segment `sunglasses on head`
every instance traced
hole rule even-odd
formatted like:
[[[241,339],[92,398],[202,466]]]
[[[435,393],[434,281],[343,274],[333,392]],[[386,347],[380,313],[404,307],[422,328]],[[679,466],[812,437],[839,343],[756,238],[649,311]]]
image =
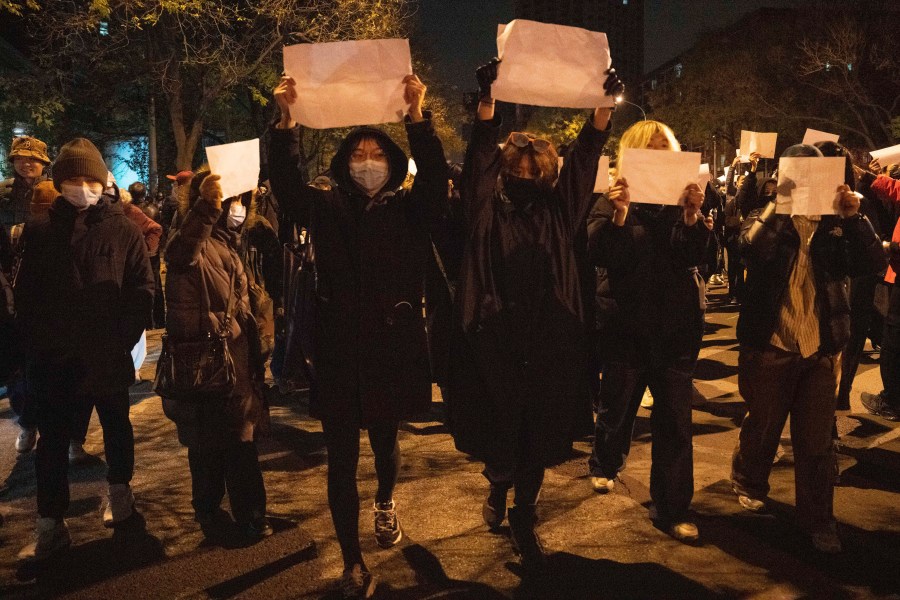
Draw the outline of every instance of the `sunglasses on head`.
[[[509,136],[508,142],[519,148],[525,148],[531,145],[535,151],[542,154],[548,152],[551,147],[551,143],[548,140],[537,138],[528,134],[520,132],[512,132]]]

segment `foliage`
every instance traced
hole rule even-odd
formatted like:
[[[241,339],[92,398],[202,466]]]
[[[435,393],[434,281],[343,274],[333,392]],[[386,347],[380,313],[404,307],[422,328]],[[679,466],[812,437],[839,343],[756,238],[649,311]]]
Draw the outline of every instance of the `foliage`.
[[[0,14],[7,13],[17,16],[22,16],[27,11],[39,11],[41,7],[36,0],[26,0],[22,1],[18,0],[0,0]]]

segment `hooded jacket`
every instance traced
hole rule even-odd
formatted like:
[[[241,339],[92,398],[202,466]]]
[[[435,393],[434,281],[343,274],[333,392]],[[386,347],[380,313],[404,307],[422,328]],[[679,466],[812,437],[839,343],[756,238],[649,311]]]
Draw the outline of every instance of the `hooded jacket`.
[[[16,286],[17,316],[29,363],[49,369],[58,364],[74,364],[82,377],[71,384],[76,392],[98,395],[119,391],[134,383],[134,371],[130,351],[140,338],[150,313],[154,291],[154,279],[143,237],[138,229],[123,213],[121,203],[111,203],[105,196],[93,207],[79,211],[60,196],[54,202],[47,215],[27,225],[23,234],[23,254]]]
[[[308,228],[315,248],[318,280],[316,299],[318,316],[316,370],[317,393],[311,400],[311,414],[323,419],[349,419],[365,427],[373,423],[392,423],[407,419],[427,408],[431,399],[431,379],[422,311],[423,279],[431,251],[429,234],[447,205],[447,169],[442,146],[427,114],[425,122],[406,124],[409,143],[418,171],[411,191],[399,189],[407,174],[408,159],[400,147],[379,129],[358,128],[344,139],[331,162],[331,174],[337,185],[328,192],[304,185],[299,166],[299,130],[272,129],[269,151],[270,182],[284,212],[293,221]],[[362,137],[373,137],[386,154],[391,168],[388,183],[373,199],[358,188],[350,176],[349,157]]]

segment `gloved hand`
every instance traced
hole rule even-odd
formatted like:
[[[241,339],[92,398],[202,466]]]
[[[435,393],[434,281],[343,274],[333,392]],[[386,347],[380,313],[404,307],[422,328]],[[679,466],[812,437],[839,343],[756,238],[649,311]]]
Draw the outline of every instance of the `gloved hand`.
[[[501,61],[495,57],[489,62],[476,70],[476,76],[479,86],[480,98],[490,97],[491,93],[491,87],[498,75],[498,66]]]
[[[624,94],[625,89],[625,85],[618,76],[616,71],[614,68],[610,68],[606,72],[608,76],[603,86],[606,95],[615,97]]]
[[[200,184],[199,192],[202,199],[217,208],[222,208],[223,193],[219,181],[221,177],[215,174],[209,174]]]

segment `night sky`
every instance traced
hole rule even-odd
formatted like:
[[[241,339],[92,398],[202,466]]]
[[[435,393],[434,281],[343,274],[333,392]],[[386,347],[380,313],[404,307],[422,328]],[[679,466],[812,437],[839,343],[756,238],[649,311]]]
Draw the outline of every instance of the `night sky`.
[[[418,29],[416,38],[427,45],[442,79],[465,88],[474,88],[474,70],[496,53],[496,25],[513,19],[515,0],[419,0]],[[734,22],[744,14],[761,7],[782,7],[796,5],[801,0],[645,0],[645,73],[693,45],[702,30],[719,28]]]

